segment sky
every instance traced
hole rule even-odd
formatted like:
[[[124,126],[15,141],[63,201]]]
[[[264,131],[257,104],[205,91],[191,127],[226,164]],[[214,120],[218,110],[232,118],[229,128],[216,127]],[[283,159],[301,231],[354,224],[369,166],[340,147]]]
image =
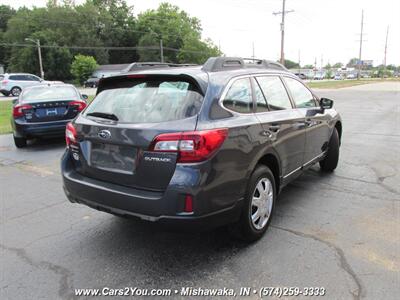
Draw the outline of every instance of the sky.
[[[362,53],[362,59],[373,60],[374,65],[380,65],[383,61],[387,26],[389,30],[387,53],[387,64],[400,65],[400,0],[286,0],[286,10],[295,10],[286,14],[285,35],[285,58],[304,64],[313,64],[316,60],[318,68],[322,64],[341,62],[346,64],[352,57],[358,57],[361,21],[361,11],[364,10],[364,33]],[[134,6],[134,13],[137,14],[148,9],[156,9],[161,2],[168,2],[178,6],[192,16],[199,18],[203,29],[203,38],[211,38],[226,56],[252,57],[254,44],[255,57],[276,60],[280,58],[280,28],[281,16],[274,16],[273,12],[282,11],[282,0],[131,0],[127,0],[128,4]],[[46,0],[0,0],[0,4],[7,4],[16,8],[20,6],[42,6],[46,5]],[[85,0],[75,0],[77,5]]]

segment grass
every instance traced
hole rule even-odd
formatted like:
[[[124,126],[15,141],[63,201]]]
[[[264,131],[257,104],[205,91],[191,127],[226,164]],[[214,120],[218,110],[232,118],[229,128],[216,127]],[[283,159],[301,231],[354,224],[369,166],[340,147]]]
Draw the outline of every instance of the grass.
[[[4,134],[11,133],[12,131],[10,120],[12,112],[12,102],[13,101],[10,100],[6,101],[0,101],[0,134]],[[88,104],[89,103],[93,100],[94,96],[89,96],[88,100]]]
[[[395,78],[393,79],[378,79],[373,78],[373,79],[350,80],[341,80],[321,81],[317,81],[307,82],[307,85],[312,88],[323,89],[337,89],[341,88],[354,86],[366,84],[379,82],[388,81],[395,81],[399,80]]]
[[[12,104],[11,100],[9,101],[0,101],[0,134],[4,134],[12,132],[11,131],[11,127],[10,120],[12,108]]]

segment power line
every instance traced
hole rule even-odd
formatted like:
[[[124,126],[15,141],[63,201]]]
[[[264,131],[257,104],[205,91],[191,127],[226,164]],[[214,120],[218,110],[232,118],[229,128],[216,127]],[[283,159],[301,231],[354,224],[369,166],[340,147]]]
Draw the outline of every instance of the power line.
[[[287,13],[294,12],[294,10],[285,10],[285,4],[286,0],[282,0],[282,11],[277,12],[273,12],[273,15],[282,15],[281,26],[281,53],[280,60],[281,64],[284,64],[284,36],[285,16]]]
[[[159,46],[133,46],[125,47],[103,46],[70,46],[48,45],[41,45],[40,48],[54,48],[59,49],[63,48],[70,49],[96,50],[155,50],[160,51],[161,47]],[[163,50],[167,50],[175,52],[184,52],[198,54],[209,54],[206,52],[202,51],[190,50],[180,49],[169,47],[162,47]],[[35,47],[35,45],[18,43],[0,43],[0,46],[11,47]]]

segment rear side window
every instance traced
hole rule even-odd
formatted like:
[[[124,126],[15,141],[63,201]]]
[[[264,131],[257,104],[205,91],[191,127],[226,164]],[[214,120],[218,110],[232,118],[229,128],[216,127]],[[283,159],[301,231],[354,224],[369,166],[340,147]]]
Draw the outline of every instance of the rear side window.
[[[312,94],[303,84],[296,80],[291,78],[285,77],[285,81],[291,94],[297,108],[302,108],[315,107],[316,105],[314,98]]]
[[[21,80],[19,75],[13,75],[9,76],[9,79],[12,80]]]
[[[223,101],[223,106],[233,111],[241,113],[251,113],[253,110],[253,104],[251,92],[251,87],[249,78],[242,78],[244,79],[239,79],[234,82],[229,89]]]
[[[256,112],[265,112],[269,111],[267,103],[262,91],[256,80],[253,79],[254,92],[256,100]]]
[[[119,122],[132,123],[152,123],[178,120],[190,117],[196,115],[199,111],[203,100],[203,96],[192,83],[184,81],[167,80],[157,79],[148,79],[150,80],[135,81],[129,82],[115,87],[109,86],[104,90],[100,92],[86,110],[85,114],[97,112],[109,114],[113,114],[117,117]]]
[[[257,77],[257,80],[264,94],[268,104],[270,110],[278,110],[291,109],[292,107],[289,97],[283,84],[280,78],[276,76],[263,76],[261,77]]]

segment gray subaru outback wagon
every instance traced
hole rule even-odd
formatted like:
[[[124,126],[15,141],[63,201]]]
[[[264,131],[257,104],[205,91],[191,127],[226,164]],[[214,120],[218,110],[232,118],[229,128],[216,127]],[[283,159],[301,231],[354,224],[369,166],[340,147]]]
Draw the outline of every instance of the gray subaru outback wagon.
[[[338,163],[342,124],[339,114],[332,108],[333,100],[318,97],[294,75],[289,72],[280,64],[264,60],[248,60],[231,57],[216,57],[210,59],[202,66],[161,65],[159,69],[138,70],[134,72],[101,79],[95,100],[65,128],[67,148],[62,159],[62,173],[65,193],[70,201],[87,205],[95,209],[123,216],[133,216],[146,220],[172,224],[182,228],[204,229],[229,224],[233,231],[250,241],[260,238],[268,228],[279,191],[303,171],[318,162],[323,172],[332,172]]]

